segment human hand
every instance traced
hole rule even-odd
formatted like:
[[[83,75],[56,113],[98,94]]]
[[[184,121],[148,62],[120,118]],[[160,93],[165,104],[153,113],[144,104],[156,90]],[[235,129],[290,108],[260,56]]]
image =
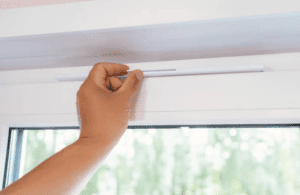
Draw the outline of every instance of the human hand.
[[[81,129],[79,140],[85,139],[85,141],[107,145],[116,144],[125,132],[128,126],[128,122],[133,110],[134,105],[132,103],[139,94],[140,88],[142,81],[143,73],[141,70],[141,81],[137,78],[135,73],[140,70],[136,70],[129,75],[124,82],[115,76],[121,76],[127,74],[128,66],[120,64],[106,63],[98,63],[94,65],[87,78],[81,86],[77,94],[77,99],[76,101],[78,118]],[[110,85],[114,91],[109,90]]]

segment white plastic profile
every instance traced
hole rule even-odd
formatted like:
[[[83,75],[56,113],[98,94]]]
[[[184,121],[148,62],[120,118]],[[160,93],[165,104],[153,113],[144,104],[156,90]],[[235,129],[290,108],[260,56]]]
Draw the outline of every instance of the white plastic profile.
[[[208,67],[204,67],[182,68],[166,69],[154,70],[142,70],[144,74],[144,77],[159,77],[170,76],[191,75],[213,74],[231,73],[246,72],[261,72],[265,71],[264,65],[245,65],[243,66],[226,66]],[[55,75],[56,79],[61,82],[64,81],[83,81],[87,78],[88,74],[66,74],[62,75]],[[119,78],[126,77],[129,75],[127,74],[123,76],[118,76]],[[129,69],[128,73],[132,72]]]

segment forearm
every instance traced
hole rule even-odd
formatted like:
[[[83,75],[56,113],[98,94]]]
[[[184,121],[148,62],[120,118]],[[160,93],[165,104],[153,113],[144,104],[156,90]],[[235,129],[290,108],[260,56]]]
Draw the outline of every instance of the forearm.
[[[85,139],[80,139],[68,146],[44,161],[31,171],[1,191],[0,195],[42,195],[78,195],[82,191],[89,180],[100,166],[101,163],[109,153],[113,147],[111,146],[95,144],[91,144]]]

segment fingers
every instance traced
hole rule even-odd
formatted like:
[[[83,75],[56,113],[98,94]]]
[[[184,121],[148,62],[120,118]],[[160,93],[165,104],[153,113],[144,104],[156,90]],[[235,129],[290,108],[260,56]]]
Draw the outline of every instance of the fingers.
[[[129,67],[126,65],[120,64],[110,63],[102,62],[104,63],[99,63],[95,64],[90,73],[88,77],[95,82],[95,83],[100,85],[101,86],[106,87],[107,84],[106,81],[108,77],[120,76],[124,75],[128,73],[127,70],[129,70]]]
[[[136,77],[136,72],[140,69],[138,69],[134,71],[129,74],[123,84],[119,90],[119,91],[124,93],[129,92],[129,94],[133,94],[138,91],[139,88],[141,83],[143,82],[141,81]]]
[[[122,86],[123,82],[120,78],[114,77],[109,77],[107,80],[106,85],[107,89],[109,89],[110,85],[113,90],[114,91],[116,91]]]

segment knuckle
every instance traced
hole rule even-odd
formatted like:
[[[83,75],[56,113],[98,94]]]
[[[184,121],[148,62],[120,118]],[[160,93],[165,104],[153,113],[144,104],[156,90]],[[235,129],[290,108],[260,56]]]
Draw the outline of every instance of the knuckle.
[[[101,62],[97,62],[99,63],[94,64],[94,66],[99,66],[104,64]]]
[[[87,93],[88,89],[86,83],[83,83],[80,87],[78,91],[77,90],[77,95],[81,96]]]
[[[83,97],[82,96],[84,92],[83,93],[83,88],[79,87],[81,88],[78,90],[76,95],[79,97]]]

